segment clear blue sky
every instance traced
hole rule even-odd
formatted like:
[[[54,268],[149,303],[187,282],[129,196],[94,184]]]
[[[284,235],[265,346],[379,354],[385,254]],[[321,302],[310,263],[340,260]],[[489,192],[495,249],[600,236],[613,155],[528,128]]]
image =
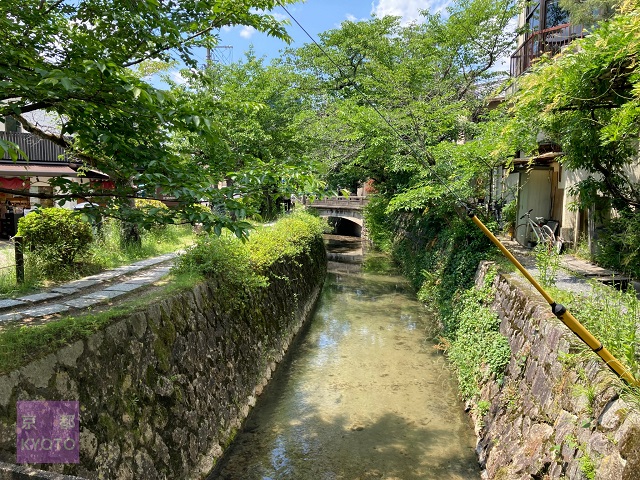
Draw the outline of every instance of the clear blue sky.
[[[306,30],[316,38],[318,33],[338,27],[344,20],[368,19],[373,12],[382,17],[386,14],[402,16],[405,21],[410,21],[418,18],[419,9],[429,9],[434,12],[446,5],[446,0],[307,0],[306,2],[291,5],[287,8]],[[287,46],[284,42],[244,27],[237,27],[229,29],[223,29],[220,34],[221,38],[220,45],[233,46],[233,61],[243,59],[244,54],[252,44],[257,55],[272,58],[279,56],[279,51]],[[300,46],[310,41],[295,23],[291,22],[288,31],[294,42],[293,46]],[[277,8],[272,12],[279,18],[289,18],[282,8]]]

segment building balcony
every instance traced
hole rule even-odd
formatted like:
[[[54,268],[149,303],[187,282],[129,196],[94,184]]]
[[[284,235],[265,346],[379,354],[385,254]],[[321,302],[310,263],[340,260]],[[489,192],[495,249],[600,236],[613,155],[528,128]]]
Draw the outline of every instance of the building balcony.
[[[48,164],[66,164],[69,160],[65,158],[65,152],[63,148],[50,141],[29,133],[5,132],[0,131],[0,139],[16,144],[27,156],[29,163]],[[0,150],[0,163],[13,163],[9,154]],[[26,161],[21,157],[18,163],[23,163]]]
[[[510,72],[512,77],[518,77],[529,69],[535,59],[547,53],[554,55],[558,53],[567,45],[577,38],[582,38],[585,32],[582,25],[574,25],[567,23],[529,34],[524,42],[511,57],[510,66]]]

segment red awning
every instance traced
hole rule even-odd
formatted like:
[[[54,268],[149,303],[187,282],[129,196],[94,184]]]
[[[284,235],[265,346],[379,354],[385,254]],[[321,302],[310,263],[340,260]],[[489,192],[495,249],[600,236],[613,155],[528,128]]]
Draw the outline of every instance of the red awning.
[[[0,177],[0,187],[13,190],[24,190],[29,188],[29,181],[14,177],[12,178],[4,178]]]

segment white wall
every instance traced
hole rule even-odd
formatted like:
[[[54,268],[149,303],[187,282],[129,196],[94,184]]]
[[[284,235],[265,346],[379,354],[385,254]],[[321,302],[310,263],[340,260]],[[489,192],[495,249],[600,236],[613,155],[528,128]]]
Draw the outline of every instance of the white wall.
[[[534,170],[520,172],[520,187],[518,199],[518,216],[517,223],[518,225],[526,223],[526,218],[519,219],[532,208],[531,218],[534,222],[536,217],[543,217],[548,220],[552,214],[551,209],[552,206],[551,193],[552,169],[532,169]],[[526,244],[525,233],[525,228],[517,228],[516,233],[518,242],[522,244]]]

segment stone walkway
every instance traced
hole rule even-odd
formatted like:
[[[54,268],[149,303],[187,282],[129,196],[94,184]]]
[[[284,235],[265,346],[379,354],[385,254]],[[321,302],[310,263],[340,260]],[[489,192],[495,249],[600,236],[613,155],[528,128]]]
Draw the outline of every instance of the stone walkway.
[[[556,282],[556,287],[560,289],[575,292],[590,292],[592,288],[590,280],[595,280],[608,285],[618,285],[622,283],[623,287],[630,283],[640,294],[640,282],[631,282],[626,276],[605,268],[596,265],[591,262],[581,259],[569,254],[562,254],[560,257],[560,268],[557,273]],[[501,240],[512,254],[523,264],[523,266],[537,278],[539,273],[535,263],[535,259],[533,251],[522,246],[515,241],[505,239],[501,237]]]
[[[40,318],[69,311],[75,309],[81,309],[98,305],[128,294],[152,284],[167,275],[172,265],[170,261],[178,256],[180,252],[173,252],[123,266],[54,287],[40,293],[32,294],[14,299],[0,300],[0,323],[10,321],[17,321],[29,318]]]

